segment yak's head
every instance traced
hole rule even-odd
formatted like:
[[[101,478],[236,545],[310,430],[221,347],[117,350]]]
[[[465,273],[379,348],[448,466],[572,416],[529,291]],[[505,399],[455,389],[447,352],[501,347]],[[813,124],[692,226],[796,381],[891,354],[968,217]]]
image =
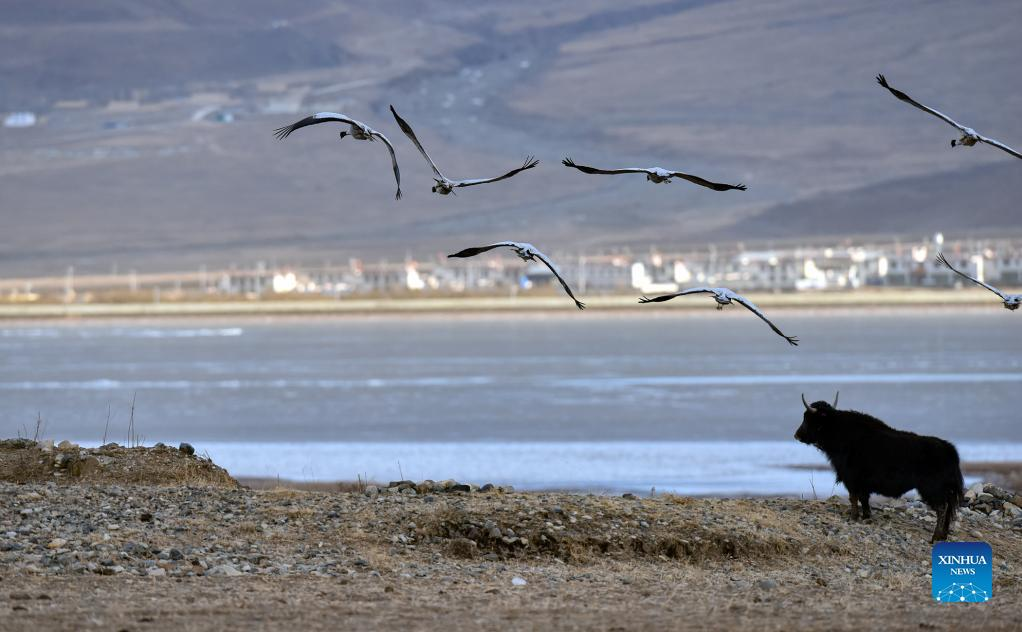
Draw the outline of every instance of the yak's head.
[[[807,403],[803,393],[802,400],[805,410],[802,423],[793,436],[799,441],[811,445],[817,445],[825,428],[825,425],[831,422],[837,406],[839,395],[839,391],[835,397],[833,404],[823,401],[818,401],[811,404]]]

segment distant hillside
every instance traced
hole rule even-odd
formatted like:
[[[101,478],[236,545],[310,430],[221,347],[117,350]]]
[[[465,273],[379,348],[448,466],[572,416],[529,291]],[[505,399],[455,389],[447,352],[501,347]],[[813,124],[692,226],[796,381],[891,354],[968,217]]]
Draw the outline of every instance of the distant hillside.
[[[1001,163],[966,170],[892,180],[844,192],[826,193],[793,203],[777,205],[747,220],[717,232],[720,237],[745,239],[786,237],[880,234],[927,234],[938,231],[949,231],[994,234],[999,228],[1022,233],[1022,180],[1019,176],[1022,165],[1006,159]]]
[[[102,104],[109,100],[128,98],[140,91],[149,99],[181,96],[190,85],[238,80],[273,74],[342,64],[349,58],[338,44],[292,29],[285,19],[291,11],[322,8],[327,2],[305,0],[288,4],[227,0],[208,3],[173,0],[166,2],[131,2],[124,0],[101,0],[94,2],[56,1],[4,3],[0,43],[0,109],[45,109],[52,101],[86,99]]]
[[[359,257],[429,257],[478,240],[525,238],[554,251],[777,236],[1022,228],[1017,207],[1021,162],[989,147],[951,149],[952,128],[894,99],[873,82],[883,71],[895,86],[1009,144],[1022,146],[1022,92],[1011,78],[1022,54],[1017,1],[997,0],[976,5],[951,1],[821,3],[804,0],[644,0],[625,5],[611,0],[495,3],[437,0],[367,3],[308,0],[285,4],[263,0],[115,0],[31,2],[5,3],[0,24],[0,109],[35,109],[42,118],[37,128],[0,131],[0,274],[56,272],[71,264],[81,269],[146,268],[248,261],[335,260]],[[270,131],[319,109],[342,110],[381,129],[394,140],[402,170],[405,199],[395,203],[388,155],[380,145],[337,139],[337,129],[310,128],[278,143]],[[387,108],[395,104],[449,176],[494,176],[536,154],[541,166],[510,180],[443,198],[430,193],[430,169],[396,127]],[[725,182],[745,182],[749,191],[718,193],[683,182],[652,186],[640,176],[588,176],[560,166],[564,156],[598,166],[666,166]]]

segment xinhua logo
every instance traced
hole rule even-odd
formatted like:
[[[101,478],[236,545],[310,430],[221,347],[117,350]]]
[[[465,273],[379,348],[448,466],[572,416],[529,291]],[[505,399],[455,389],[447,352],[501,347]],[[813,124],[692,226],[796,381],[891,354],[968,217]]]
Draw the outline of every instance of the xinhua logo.
[[[932,595],[935,600],[941,602],[985,602],[992,598],[992,550],[989,544],[982,542],[939,542],[932,547]]]

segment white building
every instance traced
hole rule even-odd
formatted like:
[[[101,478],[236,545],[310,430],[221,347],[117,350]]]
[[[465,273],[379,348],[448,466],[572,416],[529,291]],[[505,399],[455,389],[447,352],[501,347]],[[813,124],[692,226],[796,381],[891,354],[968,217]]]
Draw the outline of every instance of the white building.
[[[14,112],[6,116],[3,122],[3,126],[7,128],[25,128],[34,126],[37,122],[36,114],[26,111]]]

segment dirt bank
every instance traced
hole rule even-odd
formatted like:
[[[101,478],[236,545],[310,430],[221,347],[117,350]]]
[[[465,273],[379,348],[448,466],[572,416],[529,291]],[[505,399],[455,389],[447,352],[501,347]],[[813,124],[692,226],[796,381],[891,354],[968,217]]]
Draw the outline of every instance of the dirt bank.
[[[228,484],[139,484],[65,477],[47,482],[0,483],[0,629],[302,629],[733,629],[780,630],[803,629],[1018,629],[1022,622],[1022,525],[1004,509],[1010,503],[982,490],[973,493],[977,507],[990,506],[990,512],[965,510],[952,538],[989,541],[994,551],[994,598],[986,604],[938,605],[930,599],[930,547],[933,513],[914,502],[894,501],[878,505],[870,522],[848,522],[844,499],[697,499],[668,495],[645,498],[500,491],[459,491],[449,483],[338,492],[245,489]]]

